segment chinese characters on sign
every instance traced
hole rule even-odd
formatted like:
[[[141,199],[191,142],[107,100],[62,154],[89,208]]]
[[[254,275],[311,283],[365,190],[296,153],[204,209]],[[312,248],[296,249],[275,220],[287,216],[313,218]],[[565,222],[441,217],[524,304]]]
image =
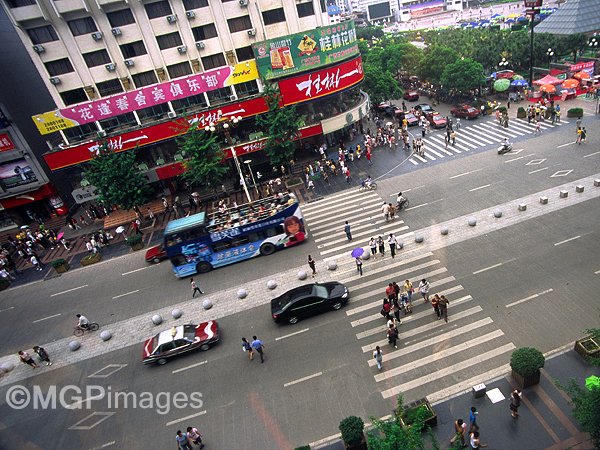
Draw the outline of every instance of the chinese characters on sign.
[[[8,135],[4,134],[0,134],[0,152],[8,150],[15,149],[14,145],[8,136]]]
[[[320,28],[304,33],[295,34],[285,38],[257,43],[253,47],[261,75],[268,79],[303,71],[335,62],[335,61],[358,53],[356,33],[353,21],[349,21],[327,27]]]

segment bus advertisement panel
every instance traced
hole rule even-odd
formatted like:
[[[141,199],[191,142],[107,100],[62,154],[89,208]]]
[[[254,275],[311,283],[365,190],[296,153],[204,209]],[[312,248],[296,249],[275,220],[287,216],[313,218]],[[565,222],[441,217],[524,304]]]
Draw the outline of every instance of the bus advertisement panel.
[[[212,269],[261,255],[270,255],[276,250],[283,249],[305,240],[307,236],[300,208],[296,200],[286,195],[279,199],[270,198],[239,206],[230,210],[223,209],[219,212],[208,215],[202,213],[169,222],[164,234],[166,252],[172,264],[176,277],[184,277],[199,273],[206,273]]]

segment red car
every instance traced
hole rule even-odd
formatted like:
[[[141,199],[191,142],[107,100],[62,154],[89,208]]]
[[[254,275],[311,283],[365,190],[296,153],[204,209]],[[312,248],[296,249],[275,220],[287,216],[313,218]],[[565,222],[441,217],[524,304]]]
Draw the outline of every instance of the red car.
[[[477,108],[471,107],[458,107],[460,108],[453,109],[451,112],[452,116],[456,117],[460,117],[468,119],[473,119],[477,117],[481,114],[479,110]]]
[[[145,257],[146,262],[151,263],[159,263],[163,260],[168,258],[164,246],[164,242],[159,245],[151,248],[147,250]]]
[[[169,330],[164,331],[145,341],[142,360],[144,364],[151,364],[155,362],[161,365],[166,363],[168,358],[193,350],[198,349],[205,351],[209,349],[211,345],[219,340],[219,329],[216,321],[210,321],[195,325],[192,324],[176,326]]]
[[[411,101],[415,101],[419,100],[419,96],[417,92],[415,91],[408,91],[404,93],[403,98],[406,100]]]
[[[445,118],[440,114],[438,112],[434,112],[426,115],[427,119],[434,128],[440,128],[445,127],[447,123]]]
[[[419,120],[414,114],[407,112],[404,116],[407,121],[407,126],[413,126],[418,125],[419,121]]]

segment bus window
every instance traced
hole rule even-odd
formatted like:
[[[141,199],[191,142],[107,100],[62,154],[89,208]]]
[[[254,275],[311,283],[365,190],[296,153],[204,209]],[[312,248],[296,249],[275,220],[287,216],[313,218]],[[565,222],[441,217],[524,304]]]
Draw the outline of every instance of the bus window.
[[[190,241],[203,237],[207,235],[206,229],[202,226],[196,228],[184,231],[183,233],[183,237],[185,241]]]
[[[183,254],[180,254],[173,256],[170,258],[173,266],[177,267],[180,266],[187,264],[187,260],[185,256]]]
[[[268,237],[272,237],[278,235],[284,234],[284,229],[282,225],[279,225],[279,226],[271,228],[265,231]]]
[[[213,253],[216,253],[224,251],[232,247],[230,241],[222,241],[216,243],[212,245]]]
[[[182,241],[181,236],[180,238],[179,234],[172,234],[174,235],[167,236],[166,239],[166,246],[168,247],[181,243]]]
[[[242,236],[232,239],[230,243],[231,247],[237,247],[248,244],[249,242],[248,236]]]

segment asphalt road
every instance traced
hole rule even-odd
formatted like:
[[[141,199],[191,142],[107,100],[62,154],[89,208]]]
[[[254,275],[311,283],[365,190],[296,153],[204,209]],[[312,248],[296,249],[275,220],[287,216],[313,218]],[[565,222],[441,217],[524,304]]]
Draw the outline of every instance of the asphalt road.
[[[421,260],[408,263],[410,275],[404,275],[402,259],[365,264],[365,275],[361,279],[344,265],[332,276],[349,285],[352,302],[341,311],[328,313],[286,327],[272,323],[268,304],[221,318],[222,340],[209,351],[190,354],[158,367],[141,366],[141,344],[106,353],[54,370],[42,369],[36,376],[0,388],[0,399],[16,384],[47,391],[73,385],[85,390],[79,399],[73,387],[65,396],[65,402],[80,409],[13,409],[4,401],[0,406],[4,425],[0,435],[0,448],[21,448],[25,439],[38,448],[165,448],[173,444],[176,429],[198,426],[209,448],[291,448],[336,434],[339,421],[349,415],[382,417],[395,407],[395,388],[402,387],[408,402],[432,394],[506,363],[511,347],[532,346],[546,352],[573,342],[586,327],[597,325],[598,317],[596,294],[600,285],[598,213],[600,200],[596,198],[433,251]],[[584,145],[574,145],[574,128],[565,126],[537,137],[522,136],[511,155],[498,156],[493,146],[411,167],[406,164],[380,181],[373,199],[373,226],[385,227],[377,213],[378,200],[394,201],[399,188],[411,199],[411,207],[399,214],[409,231],[414,231],[598,173],[600,138],[592,135]],[[70,336],[78,310],[107,329],[111,324],[190,299],[189,281],[175,279],[167,262],[147,267],[135,253],[59,277],[2,292],[0,340],[4,354]],[[428,307],[415,299],[414,313],[400,326],[402,354],[392,359],[392,350],[385,344],[385,371],[378,373],[371,361],[369,347],[385,336],[378,331],[383,319],[369,320],[369,314],[378,314],[369,304],[380,301],[387,280],[417,279],[422,273],[443,289],[452,287],[449,325],[439,324]],[[331,223],[331,230],[321,227],[308,242],[275,255],[226,267],[199,278],[202,289],[211,294],[243,285],[304,264],[310,252],[322,271],[325,248],[321,243],[344,238],[339,222],[344,214],[358,217],[359,212],[339,212],[324,199],[322,212]],[[147,397],[154,402],[138,408],[109,406],[107,397],[82,403],[110,386],[111,392],[130,393],[129,399]],[[266,344],[264,365],[241,351],[240,337],[256,334]],[[202,405],[190,406],[188,401],[173,401],[176,392],[201,394]],[[424,343],[437,336],[445,337],[433,346]],[[470,341],[470,347],[451,349]],[[462,330],[479,323],[480,329]],[[557,190],[550,202],[559,201]],[[356,238],[356,247],[367,243]]]

